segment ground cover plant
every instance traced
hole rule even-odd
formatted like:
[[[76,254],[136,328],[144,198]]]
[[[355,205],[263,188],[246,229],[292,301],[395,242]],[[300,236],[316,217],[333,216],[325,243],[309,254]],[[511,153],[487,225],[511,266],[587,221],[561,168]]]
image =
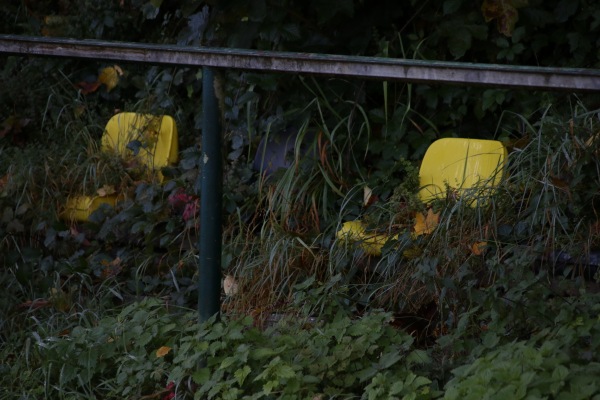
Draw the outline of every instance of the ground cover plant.
[[[313,398],[592,398],[598,395],[598,264],[599,110],[596,96],[408,84],[223,71],[218,79],[224,138],[224,230],[222,319],[196,323],[199,193],[196,184],[200,169],[201,72],[192,69],[3,56],[0,62],[0,284],[0,398]],[[484,2],[476,8],[464,1],[410,2],[396,5],[340,1],[328,6],[315,2],[219,2],[13,2],[1,18],[4,32],[42,35],[369,55],[423,59],[598,67],[593,45],[599,7],[585,2]],[[428,208],[417,199],[419,163],[428,146],[439,137],[497,138],[510,149],[505,177],[484,207],[470,208],[468,197],[449,196]],[[119,110],[173,115],[179,127],[180,162],[162,172],[170,179],[163,185],[141,178],[125,162],[97,151],[105,122]],[[72,223],[59,217],[68,196],[106,192],[126,190],[129,198],[115,207],[103,207],[84,223]],[[292,132],[293,147],[284,159],[288,167],[263,176],[254,168],[262,139]],[[359,218],[373,231],[393,237],[376,257],[335,235],[344,222]]]

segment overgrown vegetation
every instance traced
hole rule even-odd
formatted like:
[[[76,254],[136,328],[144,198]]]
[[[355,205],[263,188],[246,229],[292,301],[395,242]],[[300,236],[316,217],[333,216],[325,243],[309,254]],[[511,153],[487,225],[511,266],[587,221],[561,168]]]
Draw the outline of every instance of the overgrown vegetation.
[[[592,398],[600,394],[597,384],[599,339],[598,304],[599,229],[598,214],[600,109],[595,95],[452,87],[223,71],[219,79],[225,144],[223,273],[226,277],[221,320],[196,324],[199,193],[196,186],[200,166],[201,72],[191,69],[3,56],[0,73],[0,284],[0,384],[4,398],[367,398]],[[333,2],[209,1],[104,1],[10,2],[1,18],[4,33],[413,58],[597,68],[598,6],[585,1],[484,1],[476,7],[465,1],[376,3],[346,0]],[[428,211],[417,197],[419,163],[428,146],[439,137],[497,138],[510,148],[506,175],[494,196],[481,208],[468,207],[469,198],[451,196],[432,205],[438,227],[427,235],[414,235],[415,213]],[[119,110],[173,115],[179,128],[179,164],[162,171],[170,179],[163,185],[142,178],[127,164],[98,150],[105,123]],[[124,190],[128,200],[99,210],[84,224],[58,218],[69,195]],[[392,236],[377,258],[335,237],[343,222],[359,218],[373,231]],[[255,169],[262,139],[291,135],[294,144],[285,168],[263,176]]]

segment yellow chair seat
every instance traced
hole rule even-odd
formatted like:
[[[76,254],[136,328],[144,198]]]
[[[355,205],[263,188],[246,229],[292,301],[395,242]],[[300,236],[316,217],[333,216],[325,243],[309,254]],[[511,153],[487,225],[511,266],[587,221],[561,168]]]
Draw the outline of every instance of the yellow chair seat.
[[[164,179],[160,169],[176,162],[178,155],[178,140],[176,124],[173,118],[169,116],[158,116],[128,112],[115,114],[108,122],[101,140],[101,151],[108,153],[112,152],[123,159],[134,158],[143,167],[154,174],[161,183]],[[90,215],[104,203],[114,207],[124,196],[117,194],[105,196],[79,196],[68,198],[65,207],[60,217],[67,220],[84,221],[88,220]]]
[[[69,220],[82,221],[88,220],[91,214],[103,204],[106,204],[113,207],[117,204],[117,195],[111,195],[102,197],[98,196],[77,196],[68,198],[65,205],[65,209],[62,214],[63,219]]]
[[[336,237],[341,240],[359,243],[360,247],[368,254],[376,256],[381,256],[383,246],[391,239],[395,240],[398,239],[398,235],[390,236],[386,234],[368,233],[363,222],[359,220],[345,222],[337,233]]]

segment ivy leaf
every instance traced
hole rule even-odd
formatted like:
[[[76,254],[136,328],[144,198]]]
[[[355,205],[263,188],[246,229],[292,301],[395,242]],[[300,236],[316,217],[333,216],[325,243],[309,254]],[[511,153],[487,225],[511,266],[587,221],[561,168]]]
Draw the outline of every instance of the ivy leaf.
[[[141,141],[136,139],[137,140],[133,140],[126,145],[126,148],[132,151],[135,156],[137,156],[138,155],[140,150],[142,147],[143,146]]]
[[[318,15],[318,21],[320,25],[327,22],[339,14],[344,14],[351,17],[354,13],[354,4],[352,0],[339,0],[334,2],[314,2],[314,6],[316,11]]]
[[[448,38],[448,48],[450,52],[456,59],[460,58],[471,48],[472,42],[472,36],[471,31],[461,26],[459,29]]]
[[[519,17],[517,9],[526,6],[529,2],[526,0],[484,0],[481,9],[483,15],[486,22],[489,22],[495,19],[496,21],[498,31],[507,37],[511,37]]]
[[[565,22],[576,13],[579,6],[579,1],[569,0],[561,0],[557,5],[554,12],[557,22]]]
[[[189,15],[187,27],[183,29],[178,38],[178,44],[183,45],[198,45],[201,43],[209,21],[209,10],[208,6],[204,6],[200,12]]]
[[[444,15],[450,14],[455,12],[458,11],[463,2],[463,0],[445,0],[443,4],[443,11]]]

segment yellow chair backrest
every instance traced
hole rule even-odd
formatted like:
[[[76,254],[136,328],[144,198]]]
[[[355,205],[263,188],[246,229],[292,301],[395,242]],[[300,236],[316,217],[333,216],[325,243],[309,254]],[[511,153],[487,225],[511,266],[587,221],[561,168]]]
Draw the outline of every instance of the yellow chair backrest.
[[[146,167],[152,170],[158,170],[177,161],[178,151],[178,141],[176,124],[173,118],[167,115],[161,116],[124,112],[113,116],[107,123],[101,144],[102,150],[107,152],[114,151],[124,158],[133,156]]]
[[[434,200],[447,198],[449,188],[459,196],[466,196],[471,206],[475,206],[481,198],[484,203],[492,193],[502,178],[507,157],[507,150],[501,142],[493,140],[487,140],[452,138],[444,138],[436,141],[430,145],[423,159],[419,174],[420,184],[419,198],[425,203],[429,203]]]

